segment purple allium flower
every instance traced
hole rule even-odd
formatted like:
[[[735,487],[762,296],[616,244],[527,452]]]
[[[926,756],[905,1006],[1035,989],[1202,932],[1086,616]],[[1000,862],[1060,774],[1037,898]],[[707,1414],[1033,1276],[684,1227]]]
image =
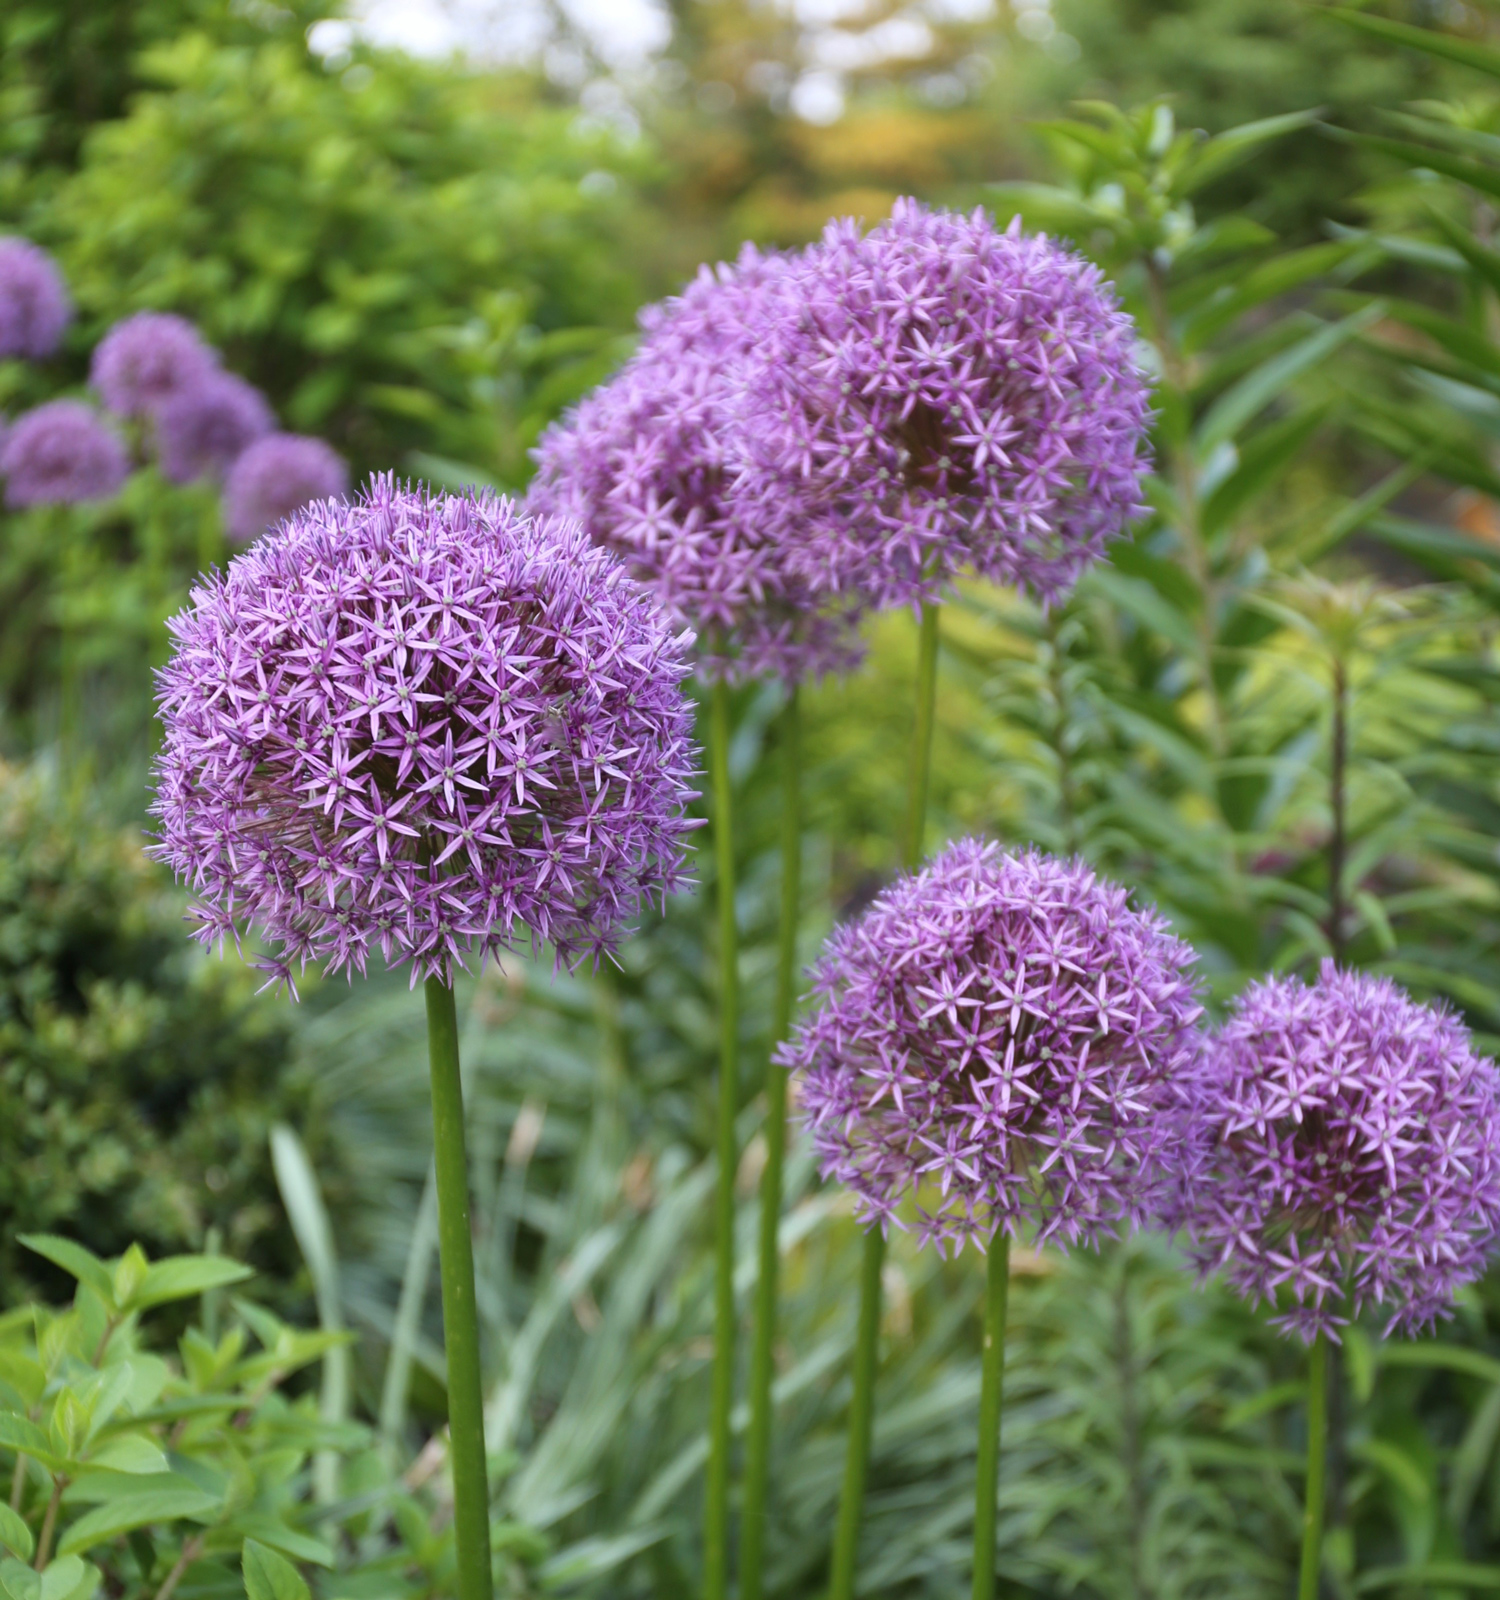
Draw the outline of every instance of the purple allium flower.
[[[413,981],[507,946],[527,929],[569,957],[610,948],[622,923],[678,881],[694,757],[690,715],[680,687],[689,640],[673,634],[651,599],[571,521],[520,519],[508,501],[403,488],[381,477],[355,502],[316,501],[194,590],[189,608],[171,622],[176,649],[157,686],[165,739],[158,766],[159,855],[197,892],[200,939],[209,944],[257,924],[281,949],[267,969],[290,984],[292,966],[322,959],[331,970],[363,970],[370,952],[412,965]]]
[[[1205,1273],[1221,1268],[1241,1293],[1287,1307],[1276,1323],[1310,1341],[1320,1332],[1331,1334],[1371,1302],[1391,1310],[1386,1332],[1418,1330],[1448,1312],[1455,1288],[1477,1276],[1500,1222],[1500,1076],[1491,1062],[1473,1053],[1466,1028],[1446,1011],[1418,1004],[1385,977],[1339,970],[1326,961],[1315,986],[1277,976],[1252,985],[1236,1002],[1229,1020],[1205,1046],[1200,1093],[1206,1157],[1172,1220],[1184,1223],[1194,1257]]]
[[[862,590],[879,606],[935,597],[960,571],[1025,586],[1044,602],[1061,597],[1141,509],[1140,483],[1146,468],[1147,384],[1133,357],[1133,325],[1096,268],[1048,238],[998,230],[983,210],[964,218],[901,199],[889,219],[864,236],[852,220],[832,223],[797,271],[793,313],[760,330],[743,409],[753,456],[790,499],[789,515],[814,527],[803,546],[823,562],[813,581],[843,587],[857,571]]]
[[[91,381],[109,410],[125,418],[151,415],[186,390],[200,386],[218,370],[217,355],[191,323],[174,314],[142,312],[115,324],[96,348],[91,362]]]
[[[704,670],[737,678],[770,673],[791,681],[852,665],[859,655],[850,605],[834,596],[818,597],[793,567],[811,571],[824,564],[801,549],[804,526],[789,518],[774,526],[771,512],[742,486],[740,370],[771,305],[788,291],[788,258],[762,255],[748,246],[734,267],[704,268],[680,296],[643,314],[644,342],[626,367],[544,435],[536,454],[540,469],[527,501],[536,510],[579,517],[594,539],[620,553],[673,616],[695,629]]]
[[[22,237],[0,237],[0,358],[43,359],[55,350],[72,317],[72,305],[60,273],[50,255]]]
[[[1146,1213],[1166,1175],[1161,1157],[1181,1130],[1200,1008],[1190,970],[1194,955],[1154,912],[1132,910],[1123,889],[1097,879],[1089,866],[967,838],[887,889],[860,920],[835,931],[814,974],[824,1003],[803,1022],[779,1058],[800,1074],[802,1100],[824,1175],[853,1187],[862,1217],[886,1223],[905,1194],[915,1198],[923,1235],[942,1245],[988,1240],[1028,1222],[1039,1237],[1091,1242]]]
[[[174,394],[157,413],[157,434],[162,470],[172,482],[187,483],[206,477],[222,478],[242,452],[253,442],[274,429],[274,417],[264,396],[242,377],[216,369],[191,386]]]
[[[349,486],[345,461],[323,440],[299,435],[272,433],[257,440],[243,451],[230,469],[223,496],[226,532],[231,540],[248,542],[314,500],[344,497]]]
[[[87,404],[73,400],[57,400],[41,405],[17,418],[0,439],[0,474],[6,479],[6,503],[13,508],[43,504],[73,503],[106,498],[119,491],[130,470],[124,446]]]

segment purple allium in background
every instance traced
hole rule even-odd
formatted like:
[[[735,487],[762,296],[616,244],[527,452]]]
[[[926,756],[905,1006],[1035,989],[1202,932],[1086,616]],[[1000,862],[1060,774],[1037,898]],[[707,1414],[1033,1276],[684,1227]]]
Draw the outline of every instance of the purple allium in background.
[[[1417,1331],[1448,1312],[1455,1288],[1477,1276],[1500,1222],[1500,1076],[1491,1062],[1473,1053],[1466,1027],[1445,1011],[1418,1004],[1385,977],[1338,970],[1326,961],[1316,986],[1277,976],[1252,985],[1237,1000],[1229,1019],[1205,1047],[1200,1095],[1207,1161],[1187,1187],[1188,1203],[1172,1220],[1184,1223],[1193,1254],[1204,1273],[1223,1268],[1231,1284],[1249,1297],[1288,1306],[1276,1323],[1310,1341],[1320,1332],[1331,1334],[1371,1302],[1390,1310],[1387,1330]]]
[[[859,655],[849,604],[835,597],[818,598],[793,569],[819,570],[827,564],[800,548],[808,525],[789,517],[774,525],[771,510],[743,489],[740,368],[777,300],[788,292],[788,258],[762,255],[748,246],[734,267],[704,268],[681,296],[643,314],[643,343],[625,369],[545,434],[535,454],[540,465],[527,504],[541,512],[578,516],[594,539],[620,553],[673,616],[696,630],[702,662],[709,673],[742,677],[773,673],[791,681],[852,665]]]
[[[0,238],[0,358],[42,359],[53,353],[72,317],[72,306],[64,282],[51,256],[27,240],[11,236]]]
[[[174,314],[142,312],[115,324],[95,349],[91,365],[91,382],[110,411],[125,418],[152,415],[181,393],[205,383],[218,369],[217,355],[191,323]]]
[[[1166,1149],[1180,1136],[1199,1014],[1190,951],[1154,912],[1132,910],[1124,889],[1099,880],[1087,865],[967,838],[950,846],[923,870],[894,882],[859,920],[834,932],[814,975],[823,1000],[779,1055],[800,1077],[803,1105],[825,1176],[853,1187],[862,1217],[886,1223],[905,1194],[915,1197],[923,1235],[943,1245],[987,1241],[1028,1222],[1040,1238],[1093,1242],[1154,1206]]]
[[[129,464],[123,445],[89,406],[76,400],[57,400],[41,405],[17,418],[0,439],[0,474],[6,479],[6,504],[16,508],[32,505],[73,503],[106,498],[117,492],[128,476]]]
[[[163,473],[174,483],[187,483],[206,477],[222,478],[239,456],[253,441],[274,430],[274,417],[264,396],[242,377],[216,369],[192,385],[174,394],[157,413],[157,436]]]
[[[194,590],[190,606],[172,622],[176,651],[158,679],[159,713],[166,728],[154,812],[162,824],[156,851],[195,890],[203,942],[239,937],[244,924],[258,925],[281,949],[267,969],[290,982],[292,967],[317,958],[334,970],[363,969],[373,949],[390,962],[412,961],[413,981],[509,944],[528,929],[569,956],[610,948],[624,922],[678,881],[694,757],[690,715],[681,688],[688,646],[614,557],[592,545],[575,522],[521,520],[507,500],[439,495],[378,478],[356,502],[317,501]]]
[[[1141,509],[1140,482],[1146,470],[1147,384],[1133,357],[1133,326],[1096,268],[1048,238],[999,230],[982,210],[965,218],[900,199],[890,219],[863,236],[853,221],[833,222],[797,269],[793,313],[760,331],[743,408],[754,457],[792,500],[791,515],[814,525],[805,547],[824,563],[814,581],[845,586],[856,571],[864,593],[881,606],[935,598],[958,572],[1025,586],[1043,602],[1061,597]]]
[[[348,470],[342,458],[322,439],[274,432],[255,441],[240,454],[229,471],[223,498],[226,532],[231,540],[247,543],[312,501],[344,497],[348,488]]]

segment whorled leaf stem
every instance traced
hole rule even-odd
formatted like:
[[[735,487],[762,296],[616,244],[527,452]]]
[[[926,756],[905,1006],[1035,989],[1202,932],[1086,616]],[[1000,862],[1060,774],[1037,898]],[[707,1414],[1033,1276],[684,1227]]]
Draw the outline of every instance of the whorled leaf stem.
[[[457,1019],[452,986],[436,975],[425,980],[431,1083],[443,1322],[447,1368],[449,1424],[457,1566],[457,1600],[491,1600],[493,1585],[479,1340]]]
[[[835,1532],[829,1600],[852,1600],[873,1420],[881,1304],[881,1278],[885,1252],[884,1228],[872,1225],[864,1236],[860,1303],[853,1362],[853,1383],[845,1468]],[[920,864],[925,827],[935,714],[939,608],[933,604],[923,604],[920,623],[915,724],[902,865],[910,871]]]

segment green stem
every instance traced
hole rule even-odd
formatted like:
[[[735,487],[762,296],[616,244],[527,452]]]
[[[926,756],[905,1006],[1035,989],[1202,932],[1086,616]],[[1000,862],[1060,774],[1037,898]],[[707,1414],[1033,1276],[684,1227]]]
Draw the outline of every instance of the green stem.
[[[797,938],[800,908],[801,826],[801,728],[798,692],[793,686],[782,717],[784,751],[781,832],[781,893],[776,1002],[773,1024],[772,1054],[766,1069],[766,1159],[761,1181],[758,1279],[750,1376],[750,1419],[747,1439],[741,1545],[741,1600],[762,1600],[762,1571],[772,1415],[771,1391],[773,1374],[779,1263],[778,1239],[782,1200],[786,1127],[787,1071],[774,1060],[774,1049],[788,1034],[795,995]]]
[[[987,1257],[987,1286],[982,1353],[974,1541],[973,1600],[993,1600],[995,1584],[997,1501],[1009,1268],[1009,1241],[1003,1234],[992,1241]]]
[[[735,905],[734,840],[728,766],[729,690],[721,680],[711,690],[709,742],[719,917],[720,1009],[721,1030],[715,1216],[714,1356],[705,1519],[705,1590],[708,1600],[723,1600],[728,1592],[729,1461],[734,1380],[734,1186],[737,1158],[735,1126],[738,1092],[738,959]]]
[[[866,1231],[863,1252],[859,1316],[853,1362],[853,1385],[846,1462],[835,1535],[830,1600],[850,1600],[854,1592],[856,1559],[873,1424],[874,1395],[881,1310],[881,1275],[885,1252],[884,1232],[877,1224]],[[915,725],[902,864],[910,871],[920,863],[925,826],[935,716],[939,607],[923,604],[920,624]]]
[[[1326,1383],[1328,1359],[1328,1342],[1326,1334],[1319,1334],[1309,1354],[1307,1420],[1307,1464],[1303,1534],[1298,1600],[1317,1600],[1321,1567],[1326,1453]]]
[[[457,1018],[451,985],[441,977],[429,977],[425,984],[430,1060],[444,1337],[447,1365],[449,1425],[458,1575],[456,1600],[492,1600],[492,1573],[479,1337],[471,1232]]]

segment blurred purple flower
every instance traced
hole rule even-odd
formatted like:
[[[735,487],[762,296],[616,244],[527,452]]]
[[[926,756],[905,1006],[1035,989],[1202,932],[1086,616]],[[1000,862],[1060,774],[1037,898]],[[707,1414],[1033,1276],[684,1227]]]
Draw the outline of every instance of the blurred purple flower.
[[[689,710],[681,690],[687,646],[612,556],[592,545],[575,522],[521,520],[508,501],[403,488],[382,477],[356,502],[316,501],[195,589],[190,607],[171,623],[176,651],[159,678],[159,714],[166,728],[154,812],[162,825],[155,853],[197,892],[201,940],[239,939],[244,924],[258,925],[281,949],[267,969],[290,984],[293,967],[317,959],[336,971],[363,970],[373,949],[391,963],[412,962],[413,981],[507,946],[527,930],[569,957],[610,949],[622,925],[678,881],[694,757]]]
[[[270,407],[261,392],[238,376],[216,369],[186,389],[180,390],[164,403],[157,415],[157,436],[163,473],[173,482],[186,483],[207,477],[222,478],[239,456],[254,441],[273,430],[275,423]]]
[[[814,975],[822,1000],[778,1057],[799,1074],[803,1104],[824,1175],[853,1187],[863,1217],[886,1224],[905,1195],[914,1197],[923,1236],[943,1247],[1034,1226],[1038,1238],[1092,1242],[1151,1211],[1165,1177],[1162,1156],[1181,1134],[1199,1016],[1190,951],[1155,913],[1130,909],[1125,890],[1097,879],[1088,865],[969,839],[951,845],[919,873],[896,880],[858,921],[833,933]]]
[[[42,405],[18,417],[0,436],[0,474],[6,479],[6,503],[13,508],[43,504],[75,503],[106,498],[119,491],[130,471],[124,446],[89,406],[76,400],[57,400]]]
[[[814,572],[824,563],[800,549],[805,525],[790,517],[773,526],[771,512],[742,486],[740,372],[771,306],[788,291],[788,260],[746,248],[733,267],[704,268],[681,295],[643,314],[643,344],[622,372],[583,401],[563,423],[548,430],[535,453],[540,467],[527,501],[536,510],[580,517],[592,538],[621,554],[672,615],[696,630],[702,664],[710,675],[740,677],[775,674],[789,681],[853,665],[860,653],[848,602],[816,594],[793,567]]]
[[[223,499],[226,531],[231,541],[249,542],[312,501],[344,497],[348,488],[348,470],[343,460],[324,440],[300,435],[273,433],[254,441],[235,461],[226,480]]]
[[[26,239],[10,236],[0,238],[0,357],[39,360],[53,353],[72,318],[72,305],[64,283],[52,257]]]
[[[1449,1312],[1455,1288],[1479,1275],[1500,1222],[1500,1076],[1491,1062],[1473,1053],[1466,1028],[1450,1013],[1416,1003],[1387,978],[1342,970],[1325,961],[1316,986],[1277,976],[1252,985],[1237,1000],[1229,1019],[1204,1048],[1200,1095],[1207,1156],[1169,1220],[1184,1225],[1193,1255],[1205,1274],[1222,1268],[1240,1293],[1284,1307],[1275,1324],[1307,1339],[1336,1330],[1371,1302],[1389,1308],[1387,1331],[1417,1331]]]
[[[742,411],[761,478],[781,487],[790,520],[813,525],[801,548],[820,565],[807,575],[819,586],[858,586],[881,607],[936,597],[959,572],[1024,586],[1045,603],[1061,597],[1140,511],[1149,413],[1147,383],[1133,356],[1133,324],[1096,268],[1048,238],[998,230],[982,210],[965,218],[900,199],[890,219],[863,236],[853,221],[834,222],[801,260],[790,293],[756,332]]]
[[[174,314],[142,312],[115,324],[96,347],[91,363],[91,382],[110,411],[125,418],[151,415],[186,390],[198,388],[218,370],[217,355],[191,323]]]

